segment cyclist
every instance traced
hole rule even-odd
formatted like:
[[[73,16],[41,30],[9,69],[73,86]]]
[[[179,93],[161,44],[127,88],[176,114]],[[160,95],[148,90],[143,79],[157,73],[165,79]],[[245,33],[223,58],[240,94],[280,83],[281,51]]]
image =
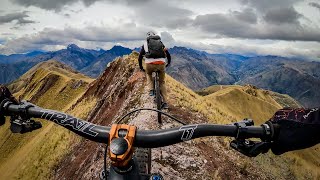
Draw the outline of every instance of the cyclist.
[[[152,72],[159,71],[159,79],[160,89],[163,99],[162,109],[168,109],[167,98],[167,93],[165,85],[165,68],[169,66],[171,62],[171,56],[167,49],[163,44],[160,37],[153,32],[151,32],[151,31],[147,33],[146,41],[142,47],[139,56],[138,60],[139,62],[139,66],[142,71],[146,71],[147,76],[147,80],[150,91],[150,96],[153,96],[155,93],[154,87],[154,83],[152,79]],[[145,56],[145,58],[146,70],[143,69],[142,62],[143,56]],[[168,60],[167,65],[165,58]]]

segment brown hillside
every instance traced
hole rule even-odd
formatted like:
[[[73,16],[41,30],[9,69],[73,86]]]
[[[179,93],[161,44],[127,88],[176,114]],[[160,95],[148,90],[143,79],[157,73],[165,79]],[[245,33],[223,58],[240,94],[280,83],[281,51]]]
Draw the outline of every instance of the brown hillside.
[[[8,120],[4,127],[0,128],[1,143],[0,152],[0,179],[50,179],[52,170],[63,155],[68,152],[70,145],[78,139],[70,132],[59,126],[49,122],[42,121],[43,128],[27,134],[12,134],[9,129]],[[62,111],[66,111],[83,93],[86,89],[88,84],[92,79],[82,75],[62,64],[54,61],[49,61],[37,65],[9,86],[16,97],[20,96],[24,99],[31,101],[33,103],[43,107]],[[88,109],[82,109],[83,114],[87,113]],[[85,105],[90,109],[90,102]]]

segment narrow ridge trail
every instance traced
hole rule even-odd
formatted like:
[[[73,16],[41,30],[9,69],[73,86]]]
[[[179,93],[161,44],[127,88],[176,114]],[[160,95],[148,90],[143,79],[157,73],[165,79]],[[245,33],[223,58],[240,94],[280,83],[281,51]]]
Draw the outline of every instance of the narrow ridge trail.
[[[228,154],[221,144],[221,139],[214,137],[209,137],[205,138],[197,139],[169,146],[158,148],[152,148],[152,163],[151,173],[159,173],[163,175],[164,179],[218,179],[224,176],[226,177],[233,177],[233,179],[243,179],[244,177],[238,171],[231,175],[229,167],[235,167],[234,171],[237,171],[239,164],[232,164],[239,161],[234,158],[234,153]],[[138,127],[138,129],[149,130],[166,129],[183,125],[163,115],[163,123],[160,125],[157,121],[157,112],[147,111],[141,111],[132,116],[129,122],[130,125],[134,125]],[[148,95],[148,88],[144,88],[143,93],[140,98],[140,108],[156,108],[153,98]],[[191,123],[205,123],[203,119],[196,115],[188,114],[195,119]],[[259,176],[253,175],[247,175],[246,179],[260,179]],[[170,108],[167,112],[171,115]],[[228,172],[222,172],[229,168]],[[240,158],[237,155],[236,158]]]

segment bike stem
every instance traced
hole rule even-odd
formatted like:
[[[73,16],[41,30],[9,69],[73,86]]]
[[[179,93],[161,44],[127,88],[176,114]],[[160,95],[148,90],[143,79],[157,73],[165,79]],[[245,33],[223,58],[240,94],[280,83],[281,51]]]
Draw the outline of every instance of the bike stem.
[[[133,144],[135,137],[136,131],[136,127],[125,124],[113,124],[110,131],[108,143],[110,151],[109,152],[109,156],[113,166],[116,167],[121,168],[126,167],[128,166],[129,162],[132,158],[134,150],[133,145]]]

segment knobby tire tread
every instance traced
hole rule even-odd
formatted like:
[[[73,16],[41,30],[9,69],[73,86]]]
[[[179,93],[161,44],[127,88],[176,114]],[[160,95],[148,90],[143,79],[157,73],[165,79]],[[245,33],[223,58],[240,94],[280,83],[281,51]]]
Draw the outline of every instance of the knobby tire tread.
[[[157,109],[160,110],[161,110],[161,106],[162,104],[160,90],[159,78],[158,73],[156,73],[155,82],[155,89],[156,99]],[[160,123],[162,123],[161,117],[161,113],[158,112],[158,123],[162,124]]]
[[[135,156],[137,161],[139,165],[139,173],[142,174],[150,174],[151,172],[151,149],[149,148],[136,148],[135,152]]]

